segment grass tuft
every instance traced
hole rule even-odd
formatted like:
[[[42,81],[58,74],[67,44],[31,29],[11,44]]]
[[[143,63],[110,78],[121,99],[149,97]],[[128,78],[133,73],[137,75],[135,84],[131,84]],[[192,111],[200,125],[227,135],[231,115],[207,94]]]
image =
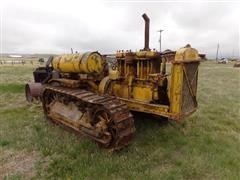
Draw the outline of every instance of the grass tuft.
[[[2,139],[0,139],[0,146],[3,146],[1,147],[6,146],[9,144],[9,141]]]
[[[3,84],[5,85],[0,85],[0,93],[23,93],[24,91],[25,85],[23,84]]]

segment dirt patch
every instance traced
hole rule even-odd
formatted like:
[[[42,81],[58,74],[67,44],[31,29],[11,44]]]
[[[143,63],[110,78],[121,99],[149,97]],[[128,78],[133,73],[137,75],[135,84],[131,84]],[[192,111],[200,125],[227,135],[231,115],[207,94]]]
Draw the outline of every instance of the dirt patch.
[[[9,149],[1,150],[0,148],[0,155],[1,153],[0,162],[0,179],[2,179],[7,176],[11,176],[18,175],[24,177],[25,179],[29,179],[35,176],[36,174],[35,166],[36,162],[40,159],[40,157],[38,153],[34,151],[30,152],[22,151],[16,151]]]

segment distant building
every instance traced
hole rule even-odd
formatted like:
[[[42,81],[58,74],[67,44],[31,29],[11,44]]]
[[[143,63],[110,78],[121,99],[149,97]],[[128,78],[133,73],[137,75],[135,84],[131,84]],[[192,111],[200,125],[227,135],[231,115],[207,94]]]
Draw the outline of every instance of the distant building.
[[[222,58],[216,62],[219,64],[227,64],[228,63],[228,59],[224,58]]]
[[[21,58],[23,56],[21,55],[9,55],[9,57],[14,58]]]
[[[169,49],[167,49],[162,52],[161,53],[161,57],[167,61],[165,62],[169,62],[174,61],[175,56],[176,52],[177,51],[173,51]]]
[[[201,59],[202,60],[207,60],[206,55],[207,54],[199,54],[199,56]]]

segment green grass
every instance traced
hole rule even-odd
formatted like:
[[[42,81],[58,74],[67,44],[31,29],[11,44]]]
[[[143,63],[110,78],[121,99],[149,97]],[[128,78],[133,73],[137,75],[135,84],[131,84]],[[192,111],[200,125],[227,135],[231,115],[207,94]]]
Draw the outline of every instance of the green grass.
[[[8,150],[15,154],[22,152],[36,152],[37,156],[32,157],[37,159],[32,170],[36,172],[32,178],[37,179],[127,179],[240,179],[240,69],[232,68],[232,64],[216,64],[212,62],[205,62],[201,64],[199,75],[198,92],[199,108],[197,112],[180,123],[161,124],[159,121],[148,116],[136,115],[135,120],[137,132],[130,146],[117,153],[110,154],[105,150],[99,149],[97,145],[87,138],[79,137],[45,121],[42,111],[41,106],[36,104],[30,105],[25,101],[24,94],[24,83],[31,79],[33,66],[0,66],[0,154],[7,154]],[[17,172],[4,177],[7,179],[24,179],[29,176],[24,173]],[[0,157],[0,167],[8,160]]]
[[[4,84],[0,86],[0,93],[22,93],[24,90],[24,84]]]

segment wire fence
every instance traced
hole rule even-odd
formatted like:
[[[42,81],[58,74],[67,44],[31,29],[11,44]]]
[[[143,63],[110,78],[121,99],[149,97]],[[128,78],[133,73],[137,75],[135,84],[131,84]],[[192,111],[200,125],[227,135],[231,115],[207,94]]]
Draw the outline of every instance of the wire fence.
[[[0,60],[0,66],[3,65],[27,65],[25,64],[32,65],[36,65],[36,64],[40,65],[44,64],[44,60],[43,62],[40,62],[36,59],[30,59],[32,60],[28,59],[27,60],[25,59],[17,59],[19,60],[13,59],[6,59],[4,60]]]

